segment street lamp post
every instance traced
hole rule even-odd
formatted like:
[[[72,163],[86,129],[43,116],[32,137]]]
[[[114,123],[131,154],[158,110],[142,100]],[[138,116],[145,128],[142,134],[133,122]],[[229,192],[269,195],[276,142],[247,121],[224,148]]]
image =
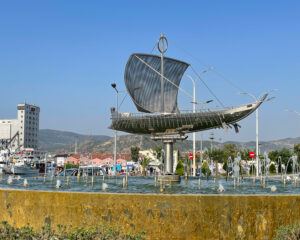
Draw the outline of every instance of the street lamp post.
[[[259,175],[258,166],[259,168],[259,114],[258,107],[255,111],[256,121],[256,177],[260,176]],[[247,95],[254,99],[254,101],[258,101],[257,97],[252,94],[245,92],[243,92],[239,94]],[[272,97],[267,99],[264,101],[269,101],[275,98],[276,97]],[[270,93],[274,91],[277,91],[277,89],[274,89],[268,92],[266,93]]]
[[[116,175],[116,170],[117,154],[117,134],[118,134],[117,130],[115,130],[114,143],[114,175]],[[118,99],[119,91],[118,91],[116,83],[112,83],[111,86],[115,89],[116,93],[116,105],[117,119],[118,117]]]
[[[196,134],[197,133],[193,132],[193,157],[192,172],[192,176],[196,176]],[[196,81],[190,76],[188,76],[191,80],[193,84],[193,102],[192,100],[193,108],[193,113],[197,112],[196,111],[196,105],[198,102],[196,100]],[[200,154],[201,164],[202,162],[202,135],[200,135],[200,142],[201,156]],[[214,100],[209,100],[205,102],[203,103],[206,104],[211,102]],[[205,73],[204,71],[203,73]]]
[[[213,167],[213,160],[214,162],[212,154],[213,150],[213,146],[214,134],[212,131],[210,134],[210,137],[209,137],[211,141],[210,152],[211,158],[210,156],[210,161]],[[218,166],[216,163],[215,174],[215,176],[217,176],[217,172]]]
[[[196,134],[197,133],[193,132],[193,159],[192,176],[194,176],[195,178],[196,174]],[[192,79],[193,87],[193,113],[197,112],[196,111],[196,94],[195,81],[194,79],[190,77],[191,81]]]
[[[259,122],[259,118],[258,107],[255,111],[256,121],[256,177],[260,176],[259,175],[259,169],[258,171],[259,165],[259,148],[258,150],[259,146],[258,147],[259,143],[259,130],[258,126]],[[254,101],[257,101],[257,98],[252,94],[245,92],[241,93],[242,94],[247,95],[254,99]]]
[[[210,150],[212,154],[213,148],[214,133],[212,131],[210,134],[211,145]]]

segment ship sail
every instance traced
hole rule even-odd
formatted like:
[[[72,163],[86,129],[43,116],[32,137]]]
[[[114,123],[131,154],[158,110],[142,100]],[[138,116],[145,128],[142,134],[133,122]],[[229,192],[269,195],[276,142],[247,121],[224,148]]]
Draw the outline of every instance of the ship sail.
[[[179,111],[177,103],[178,88],[184,73],[189,66],[189,64],[175,59],[164,57],[163,60],[163,73],[164,78],[163,87],[163,97],[161,94],[161,57],[156,55],[144,54],[132,54],[127,62],[125,70],[125,83],[127,90],[133,101],[138,111],[150,113],[160,112],[163,108],[165,113],[178,113]]]

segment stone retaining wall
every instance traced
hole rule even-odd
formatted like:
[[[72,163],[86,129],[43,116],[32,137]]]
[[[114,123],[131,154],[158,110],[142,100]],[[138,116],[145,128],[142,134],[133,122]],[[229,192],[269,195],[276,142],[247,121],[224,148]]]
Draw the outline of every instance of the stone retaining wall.
[[[59,224],[69,227],[83,227],[101,224],[117,227],[122,231],[135,233],[144,231],[148,239],[257,239],[272,239],[275,231],[280,225],[284,225],[300,221],[300,196],[293,195],[175,195],[125,194],[50,192],[14,190],[0,190],[0,221],[6,221],[15,226],[20,227],[28,224],[36,229],[41,228],[46,222],[55,227]]]

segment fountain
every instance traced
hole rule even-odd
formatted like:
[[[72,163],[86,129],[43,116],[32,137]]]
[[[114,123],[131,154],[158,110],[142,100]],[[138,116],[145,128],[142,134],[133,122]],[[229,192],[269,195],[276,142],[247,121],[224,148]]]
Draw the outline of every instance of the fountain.
[[[126,170],[125,176],[112,176],[106,175],[105,171],[99,176],[95,171],[89,172],[83,169],[77,176],[68,175],[66,170],[59,175],[49,174],[44,174],[40,176],[25,176],[25,177],[1,174],[0,188],[29,189],[51,191],[64,191],[101,192],[138,193],[171,193],[184,194],[188,193],[195,194],[215,194],[219,193],[234,194],[248,194],[275,193],[281,194],[300,193],[300,189],[297,188],[299,182],[298,178],[299,170],[298,160],[296,155],[291,156],[288,160],[285,166],[280,156],[277,158],[276,173],[281,175],[270,175],[270,170],[271,162],[267,153],[264,153],[263,158],[259,161],[261,182],[261,188],[255,186],[255,176],[247,175],[243,175],[243,169],[247,168],[245,162],[242,160],[240,152],[234,158],[229,157],[227,161],[227,169],[224,175],[220,174],[216,179],[217,172],[215,162],[208,159],[202,161],[202,174],[196,177],[186,175],[186,180],[171,187],[170,182],[164,181],[158,181],[160,173],[156,173],[152,176],[148,177],[140,177],[130,176]],[[130,180],[130,185],[127,184]]]
[[[163,174],[158,177],[158,181],[173,182],[180,183],[180,177],[174,173],[173,146],[176,141],[183,141],[188,138],[187,134],[215,128],[234,128],[237,133],[240,127],[237,122],[248,116],[253,112],[266,100],[267,94],[263,95],[261,99],[253,103],[234,108],[228,108],[204,111],[181,112],[178,107],[177,98],[179,89],[189,96],[180,86],[181,80],[185,72],[191,65],[178,59],[169,58],[165,56],[168,46],[167,38],[162,34],[157,44],[159,55],[145,54],[132,54],[129,58],[125,70],[125,83],[127,90],[133,101],[138,111],[145,114],[124,113],[120,113],[118,107],[111,109],[111,115],[112,123],[110,128],[116,131],[121,131],[129,133],[150,135],[151,139],[155,141],[159,141],[163,142],[165,155],[164,159]],[[209,167],[213,175],[217,177],[217,165],[214,167],[212,162]],[[111,86],[115,89],[118,95],[115,82]],[[215,174],[213,174],[214,169],[216,170]],[[194,96],[193,101],[196,101]]]
[[[237,155],[238,156],[234,158],[233,165],[233,170],[234,186],[236,183],[237,187],[240,183],[240,165],[241,157],[239,152]]]

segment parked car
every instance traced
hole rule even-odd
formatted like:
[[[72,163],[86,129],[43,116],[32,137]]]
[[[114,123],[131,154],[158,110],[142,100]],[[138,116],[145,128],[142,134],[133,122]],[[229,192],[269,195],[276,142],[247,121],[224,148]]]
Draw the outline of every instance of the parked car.
[[[86,175],[90,176],[94,175],[95,176],[101,176],[106,175],[106,171],[101,167],[95,166],[80,166],[78,170],[78,171],[81,177],[82,176],[86,176]]]

